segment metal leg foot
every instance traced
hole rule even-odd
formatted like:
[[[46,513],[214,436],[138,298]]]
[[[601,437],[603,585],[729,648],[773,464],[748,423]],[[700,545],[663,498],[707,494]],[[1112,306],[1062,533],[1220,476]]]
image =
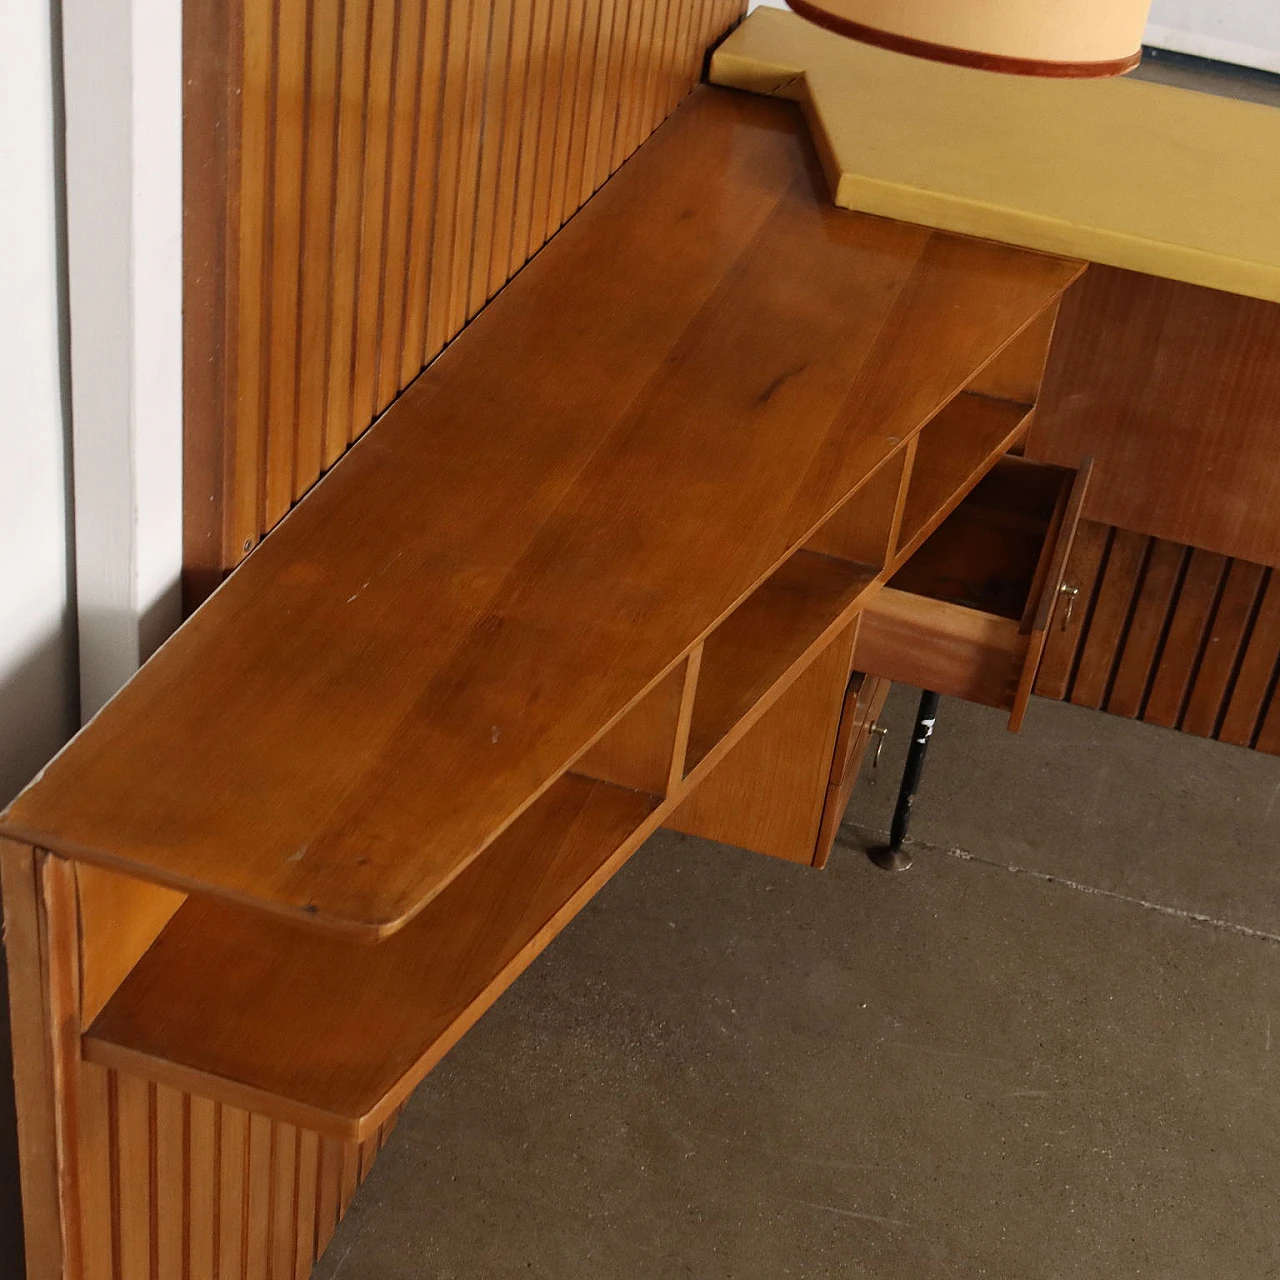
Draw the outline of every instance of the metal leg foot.
[[[875,865],[886,871],[904,871],[912,865],[912,857],[903,847],[908,832],[912,809],[922,776],[926,755],[937,717],[940,696],[934,691],[923,691],[920,698],[915,727],[909,749],[891,827],[889,845],[870,850],[868,855]]]

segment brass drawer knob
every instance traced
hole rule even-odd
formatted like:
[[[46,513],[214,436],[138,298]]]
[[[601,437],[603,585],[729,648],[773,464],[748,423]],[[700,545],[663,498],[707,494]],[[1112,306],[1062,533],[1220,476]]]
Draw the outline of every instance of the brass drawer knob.
[[[1080,592],[1080,587],[1063,583],[1059,589],[1060,593],[1066,597],[1066,607],[1062,619],[1061,630],[1065,632],[1069,627],[1073,615],[1075,604]]]
[[[872,768],[875,769],[879,766],[885,738],[888,732],[888,728],[873,722],[869,729],[870,734],[875,737],[875,747],[872,762]]]

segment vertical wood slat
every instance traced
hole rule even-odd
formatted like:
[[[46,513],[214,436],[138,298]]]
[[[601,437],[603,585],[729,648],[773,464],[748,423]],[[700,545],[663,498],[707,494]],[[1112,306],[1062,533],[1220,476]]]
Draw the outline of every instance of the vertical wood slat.
[[[1221,596],[1198,667],[1190,697],[1180,726],[1183,731],[1203,737],[1214,737],[1225,712],[1229,687],[1236,670],[1265,571],[1262,567],[1245,561],[1230,562]]]
[[[479,175],[475,195],[472,246],[467,272],[466,314],[469,318],[477,313],[490,297],[491,258],[493,254],[505,152],[514,147],[519,137],[509,138],[505,114],[510,87],[510,66],[514,0],[493,0],[488,17],[488,42],[480,130]]]
[[[469,307],[471,278],[479,205],[484,197],[481,188],[481,164],[483,152],[484,114],[494,5],[483,0],[470,0],[469,41],[462,115],[458,123],[461,134],[458,174],[456,183],[451,270],[444,322],[447,341],[459,332],[470,317]]]
[[[1038,694],[1243,746],[1280,755],[1280,572],[1264,566],[1086,521],[1081,528],[1066,579],[1081,590],[1069,631],[1051,633],[1036,688]]]
[[[410,197],[404,313],[401,325],[399,387],[406,386],[426,363],[428,306],[433,277],[435,222],[438,212],[445,95],[447,81],[445,52],[452,26],[452,5],[433,0],[426,0],[422,36],[422,63],[417,140],[414,169],[408,177]]]
[[[575,145],[575,129],[578,116],[583,81],[589,70],[583,55],[585,30],[588,10],[587,0],[566,0],[565,43],[560,57],[561,69],[560,98],[554,147],[546,221],[542,237],[545,241],[558,230],[565,220],[571,180],[570,176]]]
[[[343,1145],[337,1138],[325,1137],[320,1140],[315,1219],[315,1252],[317,1257],[324,1253],[333,1235],[341,1214],[341,1189],[343,1154]]]
[[[192,605],[232,567],[652,131],[698,79],[706,48],[746,7],[736,0],[218,0],[200,27],[204,46],[225,31],[225,101],[211,85],[212,52],[196,69],[189,153],[211,152],[208,165],[190,165],[187,208],[225,208],[225,215],[192,224],[201,270],[187,269],[185,309],[194,318],[187,359],[203,398],[189,417],[191,476],[187,539]],[[210,365],[207,347],[226,345]],[[226,343],[212,343],[219,324]]]
[[[393,400],[401,385],[399,377],[405,295],[408,270],[409,215],[418,141],[421,131],[421,105],[425,47],[423,36],[426,0],[400,0],[399,21],[396,33],[395,92],[391,103],[390,142],[385,210],[384,250],[380,265],[382,277],[377,340],[377,366],[372,404],[374,413]]]
[[[332,317],[331,268],[334,244],[340,93],[343,77],[344,0],[313,0],[308,30],[307,107],[299,286],[300,331],[297,376],[298,388],[294,499],[299,498],[325,467],[325,412]]]
[[[319,1161],[320,1137],[314,1132],[299,1129],[297,1142],[296,1203],[294,1218],[291,1228],[294,1240],[293,1280],[306,1280],[317,1258],[316,1245],[316,1215],[319,1186]]]
[[[1147,547],[1147,539],[1140,535],[1117,529],[1112,536],[1079,662],[1071,696],[1072,703],[1096,709],[1104,705],[1110,685],[1113,667],[1124,638]]]
[[[1212,619],[1227,563],[1225,557],[1195,549],[1191,555],[1179,594],[1178,604],[1162,652],[1144,712],[1146,722],[1172,728],[1179,726],[1190,694],[1208,629]]]
[[[395,47],[397,19],[404,0],[374,0],[368,35],[368,70],[364,103],[365,129],[360,233],[353,318],[354,346],[347,428],[348,443],[371,421],[375,412],[377,344],[382,308],[384,234],[386,226],[386,194],[388,187],[388,159],[398,64]]]
[[[228,432],[231,456],[230,493],[226,496],[233,548],[249,551],[265,529],[262,516],[261,436],[262,344],[267,269],[266,234],[270,192],[269,175],[273,136],[274,27],[270,5],[248,0],[243,8],[242,76],[238,164],[236,169],[238,208],[232,232],[237,270],[235,309],[228,319],[235,351],[233,365],[228,374],[234,389]]]
[[[152,1210],[155,1216],[153,1253],[157,1277],[183,1277],[189,1250],[188,1233],[189,1226],[188,1207],[190,1197],[188,1110],[189,1096],[173,1088],[158,1084],[153,1086],[152,1114],[154,1190]]]
[[[233,1107],[219,1106],[219,1156],[217,1266],[218,1280],[241,1280],[245,1270],[244,1252],[249,1114]]]
[[[1280,755],[1280,691],[1273,689],[1269,709],[1267,710],[1254,745],[1258,751],[1270,754]]]
[[[218,1206],[216,1173],[217,1169],[216,1145],[217,1129],[216,1104],[204,1098],[189,1097],[188,1134],[189,1188],[188,1219],[189,1280],[215,1280],[216,1239]]]
[[[1140,717],[1186,559],[1187,549],[1181,545],[1154,538],[1150,547],[1140,589],[1134,605],[1131,626],[1118,662],[1106,709],[1111,713],[1132,718]]]
[[[84,1062],[80,1068],[77,1094],[78,1186],[81,1219],[83,1280],[113,1280],[117,1273],[115,1265],[114,1232],[102,1228],[112,1220],[112,1193],[114,1185],[110,1091],[114,1088],[110,1071]]]
[[[239,137],[240,85],[237,28],[239,24],[238,0],[208,0],[183,12],[183,189],[201,194],[183,204],[184,353],[183,360],[183,606],[189,610],[216,587],[225,566],[238,557],[225,543],[227,462],[232,451],[223,431],[231,431],[227,397],[229,377],[228,316],[234,305],[234,256],[230,251],[231,228],[239,197],[230,161],[233,141]]]
[[[1261,598],[1219,734],[1222,740],[1238,745],[1252,745],[1260,726],[1260,721],[1280,668],[1280,573],[1273,569],[1268,571],[1260,594]]]
[[[352,418],[351,388],[354,365],[354,328],[364,183],[364,108],[369,75],[368,38],[373,0],[343,0],[342,37],[337,88],[338,112],[333,222],[327,303],[329,319],[326,366],[327,374],[322,437],[324,466],[332,465],[347,446]]]
[[[271,1280],[292,1280],[295,1271],[298,1233],[297,1228],[299,1133],[295,1126],[274,1122],[269,1219],[268,1274]]]
[[[508,0],[510,15],[506,41],[507,55],[504,73],[505,91],[501,129],[501,149],[493,216],[493,230],[489,251],[488,273],[485,287],[486,297],[492,297],[524,262],[514,260],[517,237],[517,199],[521,172],[528,164],[529,125],[531,113],[528,92],[532,45],[534,5],[527,0]]]
[[[152,1162],[154,1130],[154,1086],[141,1078],[115,1073],[113,1077],[114,1095],[111,1111],[111,1143],[113,1155],[116,1263],[121,1280],[142,1280],[152,1274],[153,1224],[152,1208],[155,1192],[155,1172]]]
[[[272,94],[271,145],[272,161],[265,232],[267,345],[264,357],[264,419],[259,427],[265,441],[264,527],[270,527],[286,514],[294,498],[294,466],[297,431],[298,348],[300,247],[304,214],[304,172],[307,116],[306,83],[310,0],[275,0],[275,71]]]

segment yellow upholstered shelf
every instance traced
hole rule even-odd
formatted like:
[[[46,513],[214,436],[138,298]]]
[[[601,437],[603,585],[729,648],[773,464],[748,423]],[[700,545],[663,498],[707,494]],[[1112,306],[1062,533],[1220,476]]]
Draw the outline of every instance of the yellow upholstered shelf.
[[[783,11],[763,9],[753,14],[716,52],[710,78],[719,84],[800,101],[805,107],[837,204],[847,208],[1035,248],[1273,301],[1280,301],[1280,110],[1134,80],[1064,81],[998,75],[915,59],[844,40]]]

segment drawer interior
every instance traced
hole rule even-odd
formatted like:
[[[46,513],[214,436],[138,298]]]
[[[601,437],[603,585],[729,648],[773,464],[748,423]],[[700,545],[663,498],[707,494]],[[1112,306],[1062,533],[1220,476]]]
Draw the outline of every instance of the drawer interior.
[[[1017,456],[1003,457],[891,578],[889,585],[897,590],[1027,624],[1037,604],[1069,488],[1071,473],[1063,469],[1028,462]]]

